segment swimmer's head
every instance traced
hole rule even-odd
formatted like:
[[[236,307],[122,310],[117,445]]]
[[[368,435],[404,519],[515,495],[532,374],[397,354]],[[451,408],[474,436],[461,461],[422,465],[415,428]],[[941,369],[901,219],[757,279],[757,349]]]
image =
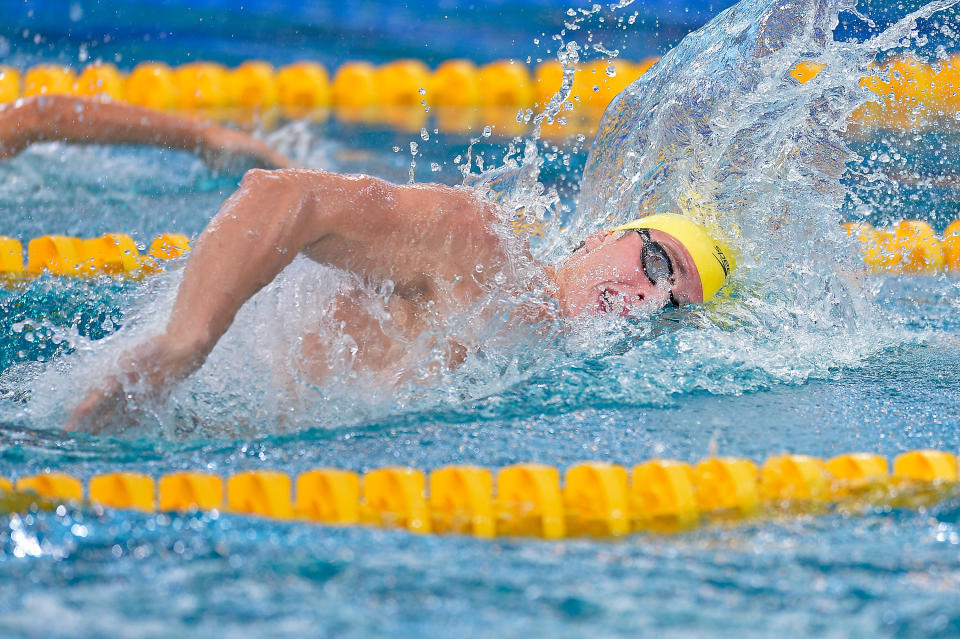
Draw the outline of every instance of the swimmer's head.
[[[610,230],[593,234],[565,261],[556,267],[554,275],[558,285],[560,303],[566,315],[576,316],[586,311],[597,313],[616,312],[623,315],[635,308],[643,308],[651,312],[669,304],[681,305],[700,302],[713,297],[724,284],[735,264],[732,254],[711,236],[704,227],[679,214],[657,214],[641,218]]]

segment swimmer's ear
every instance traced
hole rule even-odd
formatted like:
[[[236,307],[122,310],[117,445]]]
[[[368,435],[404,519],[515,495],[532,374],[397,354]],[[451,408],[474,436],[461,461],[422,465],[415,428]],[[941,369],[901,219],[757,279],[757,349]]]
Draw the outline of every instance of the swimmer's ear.
[[[592,234],[576,246],[573,251],[575,253],[582,250],[586,253],[594,250],[601,244],[604,238],[609,233],[606,231],[599,231]]]

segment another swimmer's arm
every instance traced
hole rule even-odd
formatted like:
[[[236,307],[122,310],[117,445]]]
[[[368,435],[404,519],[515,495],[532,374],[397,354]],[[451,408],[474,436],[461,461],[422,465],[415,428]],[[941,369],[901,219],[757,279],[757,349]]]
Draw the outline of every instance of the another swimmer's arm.
[[[26,98],[0,108],[0,158],[14,155],[32,143],[46,141],[104,144],[137,144],[163,147],[200,153],[213,164],[223,164],[230,159],[245,158],[265,168],[281,168],[293,166],[292,161],[270,149],[266,144],[246,134],[199,120],[126,104],[81,97],[55,95]]]

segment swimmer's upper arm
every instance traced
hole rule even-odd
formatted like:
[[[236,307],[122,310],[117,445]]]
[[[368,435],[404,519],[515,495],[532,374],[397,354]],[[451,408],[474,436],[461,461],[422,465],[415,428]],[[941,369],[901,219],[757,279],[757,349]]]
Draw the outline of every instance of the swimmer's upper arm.
[[[360,175],[348,176],[327,173],[319,176],[310,194],[312,213],[313,239],[304,252],[314,259],[367,276],[400,279],[464,272],[466,259],[472,269],[476,264],[475,256],[490,251],[497,243],[497,237],[492,231],[496,208],[473,190],[436,184],[393,184],[372,176]]]

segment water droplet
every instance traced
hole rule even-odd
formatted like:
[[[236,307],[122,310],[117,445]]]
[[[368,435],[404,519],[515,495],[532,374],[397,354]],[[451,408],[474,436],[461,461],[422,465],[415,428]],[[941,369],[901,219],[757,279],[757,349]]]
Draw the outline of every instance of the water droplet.
[[[477,264],[475,268],[476,272],[478,273],[482,273],[484,269],[484,266],[481,264]]]
[[[492,127],[488,125],[489,126],[485,126],[482,132],[482,136],[486,138],[486,137],[490,137],[492,134]]]
[[[435,162],[431,162],[430,166],[432,172],[439,172],[441,169],[441,165]]]
[[[422,140],[427,141],[430,139],[429,134],[426,128],[421,128],[420,136]]]

